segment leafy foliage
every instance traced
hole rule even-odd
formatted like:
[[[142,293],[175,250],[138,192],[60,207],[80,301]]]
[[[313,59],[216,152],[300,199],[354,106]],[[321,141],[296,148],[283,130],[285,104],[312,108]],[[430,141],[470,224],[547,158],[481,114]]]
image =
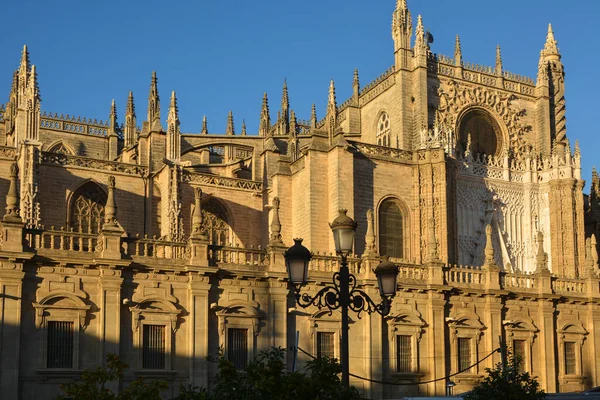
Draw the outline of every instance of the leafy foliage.
[[[168,387],[166,382],[160,381],[145,382],[143,378],[138,378],[118,394],[115,394],[108,386],[112,386],[110,382],[119,382],[123,377],[123,372],[128,366],[119,359],[117,355],[113,354],[109,354],[106,359],[107,363],[107,367],[99,367],[94,370],[88,370],[84,371],[79,381],[74,381],[60,386],[65,395],[58,396],[58,400],[78,399],[85,400],[136,400],[140,399],[149,400],[161,400],[160,391]]]
[[[488,376],[476,387],[463,398],[466,400],[541,400],[546,398],[544,391],[539,389],[539,383],[526,372],[521,372],[519,367],[523,361],[517,356],[513,356],[509,354],[507,366],[505,369],[500,362],[494,369],[486,368]]]
[[[238,370],[231,362],[221,355],[218,360],[218,371],[214,388],[209,394],[207,389],[181,385],[178,396],[172,400],[218,400],[235,399],[260,400],[264,399],[283,400],[302,398],[320,400],[361,399],[356,388],[344,389],[340,379],[341,368],[336,359],[322,358],[309,361],[303,371],[288,372],[284,360],[284,349],[274,348],[262,352],[249,363],[245,370]],[[59,396],[57,400],[79,399],[84,400],[161,400],[160,392],[168,388],[167,382],[161,381],[145,382],[142,377],[134,381],[117,395],[109,388],[123,379],[123,372],[127,367],[116,355],[112,354],[107,357],[107,366],[84,372],[81,379],[61,386],[64,395]]]

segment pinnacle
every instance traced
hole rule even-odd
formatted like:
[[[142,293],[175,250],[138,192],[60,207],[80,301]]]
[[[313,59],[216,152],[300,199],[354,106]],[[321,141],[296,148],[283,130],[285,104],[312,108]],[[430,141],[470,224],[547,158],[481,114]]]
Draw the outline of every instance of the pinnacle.
[[[234,135],[235,133],[234,127],[234,123],[232,111],[229,111],[228,116],[227,126],[226,131],[226,135]]]
[[[497,45],[496,50],[496,55],[495,68],[497,73],[500,74],[502,73],[502,65],[501,50],[500,45]]]
[[[23,48],[21,58],[20,68],[21,70],[25,70],[25,72],[29,71],[30,67],[29,53],[28,50],[27,45],[24,45]]]
[[[285,109],[289,107],[289,100],[287,84],[286,80],[284,79],[283,87],[282,92],[282,104],[281,102],[282,109]]]
[[[205,114],[203,117],[202,123],[202,127],[201,134],[208,134],[207,122],[207,118]]]
[[[557,44],[557,42],[554,35],[553,29],[551,24],[549,24],[547,33],[546,37],[546,41],[544,46],[543,53],[544,56],[559,56],[559,52]]]
[[[178,111],[177,104],[176,93],[177,92],[173,91],[172,92],[170,100],[169,115],[169,119],[177,119],[178,117]]]
[[[134,99],[132,91],[129,91],[127,104],[126,111],[127,114],[134,114],[135,112]]]
[[[116,115],[116,106],[115,99],[112,99],[111,106],[111,115]]]
[[[353,80],[353,84],[358,85],[359,83],[359,77],[358,70],[356,67],[354,70]]]
[[[334,104],[336,103],[335,90],[334,80],[332,79],[330,82],[329,90],[329,94],[328,103],[330,104]]]

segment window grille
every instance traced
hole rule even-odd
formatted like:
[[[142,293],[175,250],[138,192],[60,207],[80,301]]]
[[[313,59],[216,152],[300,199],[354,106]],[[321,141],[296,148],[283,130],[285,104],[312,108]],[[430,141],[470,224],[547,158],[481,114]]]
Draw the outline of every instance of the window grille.
[[[330,358],[335,358],[334,347],[334,332],[317,332],[317,358],[323,358],[325,357]]]
[[[401,209],[397,203],[393,200],[386,200],[381,204],[379,214],[379,234],[380,254],[395,258],[402,259],[404,255],[403,252],[403,221]]]
[[[412,340],[411,336],[407,335],[399,335],[396,337],[397,364],[397,372],[411,372],[412,350]]]
[[[459,371],[465,370],[472,365],[471,344],[471,338],[458,338],[458,365]],[[468,372],[467,370],[463,372]]]
[[[576,362],[576,342],[565,342],[564,345],[565,370],[565,375],[577,375]]]
[[[390,139],[390,134],[391,130],[390,125],[390,121],[389,117],[387,113],[382,113],[378,121],[377,128],[377,144],[381,146],[391,146]]]
[[[74,326],[74,322],[54,321],[48,321],[47,330],[48,335],[47,340],[47,368],[73,368],[73,338],[74,334],[73,330]]]
[[[104,209],[106,202],[106,195],[103,190],[94,183],[88,182],[82,186],[74,193],[71,205],[71,217],[70,224],[74,231],[83,233],[94,234],[99,233],[102,227],[104,215]]]
[[[165,369],[165,335],[166,327],[163,325],[144,325],[143,332],[143,369]]]
[[[525,371],[526,361],[526,341],[524,340],[514,340],[513,343],[513,357],[516,357],[520,359],[520,362],[518,370],[521,373]]]
[[[232,362],[236,369],[241,370],[246,367],[248,359],[248,329],[234,328],[228,328],[228,345],[227,352],[228,360]]]

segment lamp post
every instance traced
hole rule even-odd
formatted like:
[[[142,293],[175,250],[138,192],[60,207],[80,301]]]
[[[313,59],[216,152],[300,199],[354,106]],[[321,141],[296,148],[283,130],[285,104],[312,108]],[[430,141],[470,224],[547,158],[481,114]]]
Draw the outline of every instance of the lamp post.
[[[372,313],[377,312],[383,316],[389,315],[391,302],[396,293],[398,269],[396,265],[389,261],[388,257],[384,257],[382,261],[375,269],[382,301],[377,305],[363,290],[357,288],[356,277],[348,271],[347,256],[352,252],[355,232],[357,224],[346,214],[347,210],[340,208],[338,217],[330,225],[334,238],[336,252],[341,258],[341,263],[339,271],[333,274],[332,283],[322,288],[313,297],[306,293],[300,293],[302,287],[308,283],[308,267],[311,257],[310,251],[302,245],[302,239],[294,239],[295,244],[286,251],[285,256],[290,282],[294,287],[297,304],[304,308],[314,305],[319,308],[326,307],[331,311],[341,308],[342,320],[340,362],[342,369],[342,382],[345,387],[349,388],[349,347],[348,336],[349,324],[348,313],[349,309],[357,313],[359,319],[362,312]]]

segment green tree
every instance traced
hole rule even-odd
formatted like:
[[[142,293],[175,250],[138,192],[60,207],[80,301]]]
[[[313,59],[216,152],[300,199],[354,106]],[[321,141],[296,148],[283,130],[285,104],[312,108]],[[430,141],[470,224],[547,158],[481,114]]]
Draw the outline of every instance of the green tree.
[[[339,378],[341,368],[335,359],[323,358],[310,360],[303,371],[288,373],[284,363],[284,350],[280,348],[274,348],[268,351],[261,352],[243,371],[237,370],[231,362],[220,356],[215,387],[209,398],[214,400],[241,399],[253,400],[266,399],[282,400],[303,398],[320,400],[349,399],[360,399],[358,392],[355,388],[345,389]]]
[[[464,400],[541,400],[546,398],[544,391],[539,389],[539,383],[527,372],[520,371],[520,366],[522,362],[520,357],[508,354],[508,360],[506,368],[500,362],[494,369],[486,368],[488,376],[479,383],[474,389],[464,396]]]
[[[111,382],[120,382],[123,377],[123,370],[129,367],[120,360],[118,356],[114,354],[109,354],[106,359],[107,363],[107,367],[99,367],[94,370],[86,370],[83,372],[80,380],[61,385],[61,389],[64,394],[58,395],[57,400],[66,400],[70,399],[89,400],[161,400],[160,391],[168,387],[167,383],[163,381],[157,381],[145,382],[143,378],[138,378],[118,394],[116,394],[108,387]]]

